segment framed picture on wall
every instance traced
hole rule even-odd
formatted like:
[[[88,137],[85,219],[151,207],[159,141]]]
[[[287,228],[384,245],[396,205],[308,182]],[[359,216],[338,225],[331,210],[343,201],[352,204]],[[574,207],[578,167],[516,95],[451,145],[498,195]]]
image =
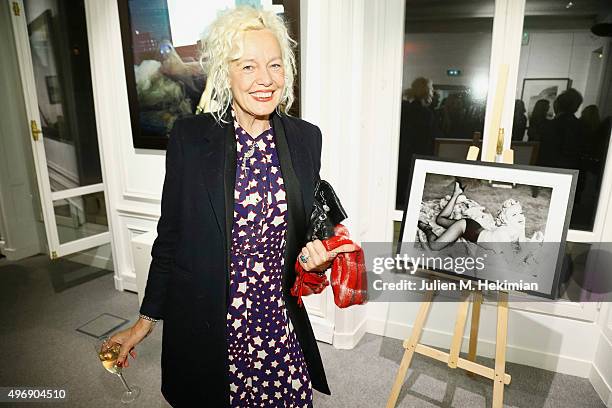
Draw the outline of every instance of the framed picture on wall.
[[[133,144],[135,148],[166,149],[169,134],[177,118],[194,114],[201,97],[206,81],[200,62],[202,36],[211,22],[223,11],[236,6],[247,5],[269,9],[281,15],[287,21],[291,37],[299,41],[299,0],[268,1],[262,0],[213,0],[209,1],[193,0],[117,0],[119,12],[126,80],[132,131]],[[292,108],[292,114],[299,117],[299,74],[294,80],[296,101]],[[296,51],[296,63],[299,68],[299,47]]]
[[[455,278],[487,282],[503,282],[515,284],[509,289],[547,298],[556,298],[565,254],[565,241],[569,224],[578,171],[573,170],[425,157],[415,155],[409,182],[410,191],[400,230],[400,254],[432,260],[425,269],[451,275]],[[470,266],[466,259],[472,259]]]
[[[554,116],[553,103],[558,95],[571,87],[572,80],[568,78],[525,78],[523,81],[523,85],[521,95],[521,99],[525,105],[528,118],[530,117],[534,107],[538,101],[543,99],[549,102],[548,118],[550,119]]]

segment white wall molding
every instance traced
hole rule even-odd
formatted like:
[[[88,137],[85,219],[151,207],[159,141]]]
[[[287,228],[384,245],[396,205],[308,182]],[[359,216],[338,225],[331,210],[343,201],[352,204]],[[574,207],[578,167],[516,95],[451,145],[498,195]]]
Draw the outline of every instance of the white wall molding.
[[[363,319],[355,325],[352,326],[350,331],[342,332],[335,329],[333,340],[333,346],[338,349],[353,349],[358,343],[365,334],[367,330],[368,324],[367,319]]]
[[[157,222],[160,216],[160,210],[159,206],[146,206],[127,202],[123,202],[116,208],[119,215],[123,217],[134,218],[138,218]]]
[[[158,194],[154,194],[144,191],[129,189],[131,190],[125,190],[122,195],[124,200],[131,201],[135,201],[159,205],[160,207],[161,203],[161,196]]]
[[[1,241],[5,244],[0,245],[1,253],[6,256],[8,260],[13,261],[17,261],[37,254],[41,252],[41,246],[37,243],[32,244],[24,246],[18,248],[14,248],[6,246],[6,241]]]

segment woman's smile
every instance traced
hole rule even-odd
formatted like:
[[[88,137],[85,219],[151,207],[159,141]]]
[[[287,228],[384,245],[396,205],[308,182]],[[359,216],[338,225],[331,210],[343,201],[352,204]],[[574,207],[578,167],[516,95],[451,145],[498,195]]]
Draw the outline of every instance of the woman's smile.
[[[272,100],[273,98],[273,91],[255,91],[257,92],[252,92],[251,95],[256,101],[261,102],[268,102]]]

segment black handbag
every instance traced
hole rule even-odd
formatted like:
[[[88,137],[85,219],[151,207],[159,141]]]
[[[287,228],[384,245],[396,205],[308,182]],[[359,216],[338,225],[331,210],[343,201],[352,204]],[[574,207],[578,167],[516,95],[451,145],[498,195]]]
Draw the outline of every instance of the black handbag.
[[[335,226],[345,220],[348,216],[332,187],[326,180],[319,180],[315,188],[313,206],[307,231],[306,237],[309,242],[317,239],[322,240],[328,239],[334,235],[334,230]]]

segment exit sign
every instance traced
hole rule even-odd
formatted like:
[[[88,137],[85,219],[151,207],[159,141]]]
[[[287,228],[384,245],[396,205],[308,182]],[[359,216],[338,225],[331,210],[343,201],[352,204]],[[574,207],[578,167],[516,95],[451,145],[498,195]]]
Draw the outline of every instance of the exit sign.
[[[457,69],[448,69],[447,72],[447,76],[460,76],[461,74],[461,70]]]

